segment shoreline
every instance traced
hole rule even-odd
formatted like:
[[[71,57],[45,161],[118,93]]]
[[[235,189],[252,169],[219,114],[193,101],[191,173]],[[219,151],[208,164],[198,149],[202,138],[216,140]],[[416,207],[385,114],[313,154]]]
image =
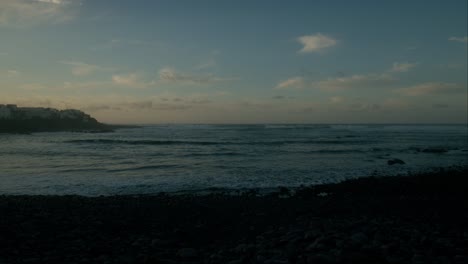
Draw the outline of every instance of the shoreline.
[[[272,194],[260,195],[254,191],[231,195],[224,193],[170,195],[166,194],[88,197],[72,195],[66,196],[16,196],[0,195],[0,263],[232,263],[465,263],[468,259],[468,194],[465,190],[468,185],[467,167],[458,167],[407,176],[370,177],[354,179],[334,184],[329,184],[300,188],[293,195],[288,188],[282,188]]]

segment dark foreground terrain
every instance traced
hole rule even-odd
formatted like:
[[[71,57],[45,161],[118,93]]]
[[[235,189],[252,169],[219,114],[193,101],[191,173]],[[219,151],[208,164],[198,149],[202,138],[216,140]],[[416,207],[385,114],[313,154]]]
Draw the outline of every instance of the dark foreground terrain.
[[[448,263],[468,263],[468,180],[466,168],[456,168],[427,174],[401,177],[367,178],[336,184],[301,189],[291,196],[286,188],[273,195],[258,197],[254,191],[238,195],[215,194],[200,196],[174,196],[164,195],[131,197],[125,196],[89,198],[74,196],[59,197],[41,196],[0,196],[0,263],[233,263]]]

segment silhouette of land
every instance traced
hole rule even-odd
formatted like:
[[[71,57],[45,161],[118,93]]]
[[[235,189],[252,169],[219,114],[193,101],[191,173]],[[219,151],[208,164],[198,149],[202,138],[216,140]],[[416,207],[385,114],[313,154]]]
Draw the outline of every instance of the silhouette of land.
[[[51,108],[33,107],[18,107],[15,105],[0,105],[0,133],[21,133],[44,132],[70,131],[77,132],[112,132],[116,126],[107,125],[99,122],[94,118],[87,114],[79,110],[71,109],[63,110],[59,110]]]
[[[340,183],[303,188],[294,191],[281,187],[276,193],[260,196],[253,190],[237,194],[214,193],[205,195],[173,195],[92,197],[70,196],[0,196],[0,263],[256,263],[468,263],[468,191],[467,168],[461,167],[409,176],[379,177],[361,178]]]

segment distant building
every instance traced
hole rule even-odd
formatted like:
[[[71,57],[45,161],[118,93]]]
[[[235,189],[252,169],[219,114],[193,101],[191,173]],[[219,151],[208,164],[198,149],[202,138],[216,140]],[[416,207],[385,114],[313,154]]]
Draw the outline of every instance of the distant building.
[[[0,104],[0,119],[10,119],[12,116],[12,112],[10,107],[8,106],[10,105],[4,105]]]
[[[9,119],[13,118],[14,112],[17,111],[18,108],[17,105],[11,104],[0,104],[0,119]]]
[[[34,118],[49,119],[77,119],[82,120],[86,122],[92,119],[90,116],[79,110],[70,109],[64,110],[59,110],[50,108],[36,107],[18,107],[13,104],[0,104],[0,119],[30,119]]]

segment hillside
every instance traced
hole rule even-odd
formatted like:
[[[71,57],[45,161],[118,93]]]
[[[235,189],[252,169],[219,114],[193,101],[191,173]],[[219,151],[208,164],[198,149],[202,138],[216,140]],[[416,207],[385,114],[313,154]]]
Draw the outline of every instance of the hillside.
[[[0,133],[21,133],[44,132],[70,131],[77,132],[111,132],[113,127],[99,122],[94,118],[87,114],[79,110],[71,109],[63,110],[59,110],[51,108],[33,107],[18,107],[15,105],[0,105]]]

